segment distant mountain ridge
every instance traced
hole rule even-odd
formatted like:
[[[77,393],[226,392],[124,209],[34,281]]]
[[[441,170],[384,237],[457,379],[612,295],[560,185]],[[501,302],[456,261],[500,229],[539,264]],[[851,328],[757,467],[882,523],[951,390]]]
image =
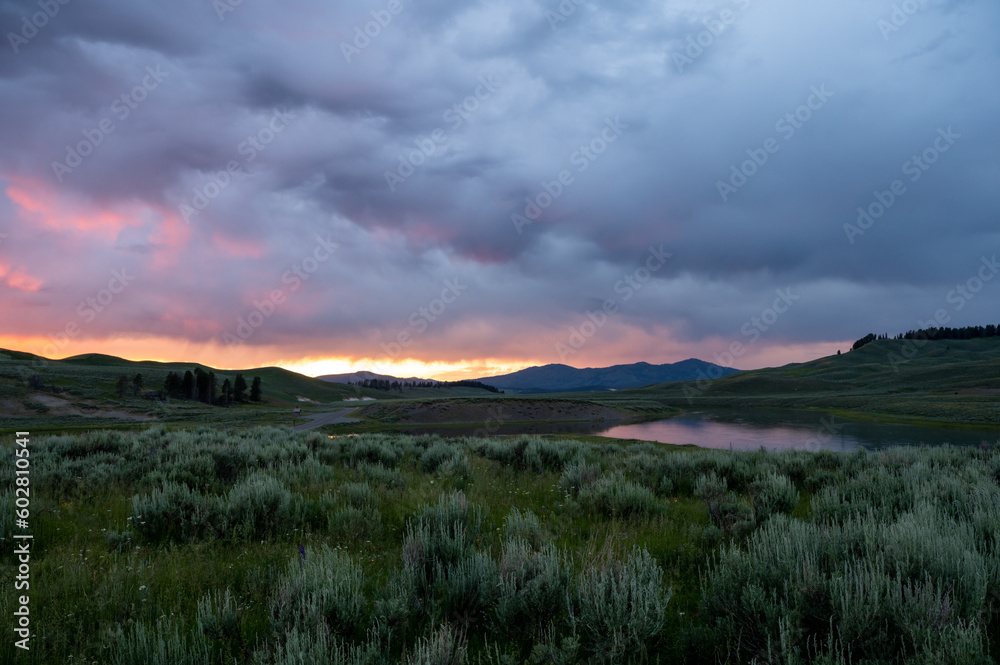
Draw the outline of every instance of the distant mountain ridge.
[[[401,378],[389,375],[375,373],[370,371],[363,370],[354,372],[326,375],[315,377],[318,379],[333,383],[355,383],[359,381],[370,380],[384,380],[404,382],[427,382],[438,383],[440,382],[432,379],[414,378],[415,377],[406,378]]]
[[[740,370],[720,366],[712,363],[692,358],[680,362],[656,365],[644,362],[599,368],[576,368],[562,364],[553,364],[531,367],[505,375],[483,377],[478,380],[504,390],[522,392],[557,392],[614,390],[638,387],[656,383],[696,380],[707,375],[715,378],[736,373]]]

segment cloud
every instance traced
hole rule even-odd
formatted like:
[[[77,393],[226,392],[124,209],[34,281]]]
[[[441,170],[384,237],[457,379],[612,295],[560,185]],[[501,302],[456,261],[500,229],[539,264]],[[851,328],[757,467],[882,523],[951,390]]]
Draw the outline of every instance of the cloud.
[[[1000,10],[989,1],[927,2],[885,38],[879,24],[893,11],[856,0],[829,6],[726,0],[709,4],[504,2],[402,1],[394,14],[385,2],[240,4],[219,15],[209,3],[189,1],[154,7],[111,0],[63,6],[27,39],[37,3],[17,0],[0,6],[0,89],[10,102],[0,107],[0,260],[6,271],[0,303],[16,335],[38,340],[76,320],[80,347],[119,337],[227,347],[221,339],[278,290],[285,298],[232,353],[258,358],[260,349],[288,349],[280,358],[377,357],[402,332],[415,333],[404,354],[425,361],[556,360],[554,346],[643,261],[650,246],[663,244],[674,256],[573,358],[576,365],[708,356],[771,300],[775,289],[793,287],[803,300],[758,341],[760,362],[795,357],[874,331],[896,332],[932,314],[996,247],[999,52],[992,31]],[[124,268],[136,280],[93,321],[78,321],[77,308]],[[417,335],[409,318],[435,299],[449,278],[469,285],[460,298]],[[952,318],[956,325],[987,322],[1000,303],[1000,284],[990,284]],[[899,180],[906,190],[858,236],[846,230]],[[960,137],[945,151],[934,151],[936,138],[949,129]],[[337,244],[329,259],[315,259],[322,242]],[[612,142],[603,134],[609,122],[622,127]],[[815,89],[832,93],[817,108]]]

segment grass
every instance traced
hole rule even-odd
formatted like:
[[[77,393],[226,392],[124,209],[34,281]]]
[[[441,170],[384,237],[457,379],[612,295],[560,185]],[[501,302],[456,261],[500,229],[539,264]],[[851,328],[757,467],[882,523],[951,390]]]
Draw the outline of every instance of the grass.
[[[922,424],[959,424],[1000,426],[1000,402],[996,399],[1000,386],[1000,338],[930,341],[909,354],[911,342],[903,340],[878,340],[854,351],[781,367],[749,371],[708,382],[674,382],[615,392],[613,399],[646,400],[677,408],[732,407],[819,408],[845,414],[852,418],[870,418]],[[593,393],[592,398],[605,399],[604,393]]]
[[[33,439],[32,651],[15,659],[24,663],[378,663],[843,662],[995,662],[1000,647],[1000,449],[892,449],[875,453],[739,452],[681,449],[647,443],[523,436],[491,439],[450,439],[373,434],[336,437],[277,428],[174,430],[159,426],[140,431],[105,431]],[[10,520],[0,520],[2,546],[12,546]],[[13,585],[4,585],[3,605],[14,606]],[[0,568],[12,580],[14,562],[7,556]],[[0,506],[8,514],[12,497],[4,494]],[[16,662],[6,649],[0,663]]]

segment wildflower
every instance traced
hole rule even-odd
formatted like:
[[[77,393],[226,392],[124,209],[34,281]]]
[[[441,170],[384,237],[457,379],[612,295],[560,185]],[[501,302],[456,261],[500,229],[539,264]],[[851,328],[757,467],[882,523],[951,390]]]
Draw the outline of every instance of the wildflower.
[[[304,545],[300,542],[298,547],[299,557],[300,569],[304,566],[305,556],[306,555]]]

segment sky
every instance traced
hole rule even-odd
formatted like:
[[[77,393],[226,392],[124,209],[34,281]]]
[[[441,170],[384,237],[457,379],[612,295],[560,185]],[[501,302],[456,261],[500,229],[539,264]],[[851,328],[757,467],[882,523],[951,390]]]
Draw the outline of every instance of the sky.
[[[474,378],[557,361],[579,367],[698,358],[743,369],[804,361],[845,349],[868,332],[893,334],[936,321],[952,326],[1000,323],[1000,159],[1000,5],[992,0],[723,0],[718,2],[385,0],[343,1],[183,0],[161,3],[110,0],[0,0],[0,347],[57,358],[96,351],[134,359],[185,360],[227,369],[277,364],[313,375],[367,369],[405,377]]]

